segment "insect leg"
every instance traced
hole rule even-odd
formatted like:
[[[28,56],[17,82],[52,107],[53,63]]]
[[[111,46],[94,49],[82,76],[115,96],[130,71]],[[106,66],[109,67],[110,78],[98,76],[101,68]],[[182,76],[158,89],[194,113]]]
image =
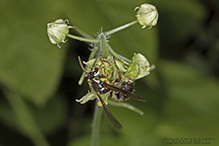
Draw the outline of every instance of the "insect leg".
[[[119,72],[119,80],[121,80],[121,73],[116,63],[115,58],[114,56],[113,59],[115,66]]]
[[[109,65],[112,70],[111,78],[110,79],[110,84],[113,80],[114,74],[114,70],[112,66],[109,61],[105,60],[101,60],[103,61],[109,64]]]
[[[104,69],[104,65],[103,58],[100,57],[100,60],[102,64],[101,63],[102,67],[102,71],[105,77],[106,74]]]

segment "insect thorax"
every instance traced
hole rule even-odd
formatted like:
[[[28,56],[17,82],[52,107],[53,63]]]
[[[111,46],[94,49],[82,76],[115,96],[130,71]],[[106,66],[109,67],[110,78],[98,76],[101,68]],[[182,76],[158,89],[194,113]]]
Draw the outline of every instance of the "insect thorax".
[[[105,88],[103,84],[106,82],[108,82],[108,79],[106,77],[102,76],[98,76],[94,78],[90,81],[90,85],[92,89],[101,94],[104,94],[110,91],[110,89]]]

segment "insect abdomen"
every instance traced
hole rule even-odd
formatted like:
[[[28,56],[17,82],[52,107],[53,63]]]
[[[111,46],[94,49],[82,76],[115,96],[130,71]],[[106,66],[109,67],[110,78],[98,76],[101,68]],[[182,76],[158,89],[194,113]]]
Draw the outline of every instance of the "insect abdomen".
[[[125,81],[123,82],[118,82],[116,85],[116,87],[118,87],[123,90],[125,91],[132,92],[134,91],[134,83],[130,81]],[[114,100],[121,101],[128,99],[130,97],[126,94],[122,94],[118,92],[114,91],[112,91],[111,94],[111,96]]]

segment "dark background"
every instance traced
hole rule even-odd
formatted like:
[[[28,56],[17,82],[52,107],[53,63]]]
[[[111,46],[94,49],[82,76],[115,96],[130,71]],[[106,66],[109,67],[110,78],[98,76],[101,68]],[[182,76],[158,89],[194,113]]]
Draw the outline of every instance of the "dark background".
[[[41,146],[45,145],[39,135],[44,135],[51,146],[78,146],[89,145],[90,141],[91,125],[95,102],[91,101],[83,105],[75,101],[87,93],[88,87],[86,80],[80,87],[78,81],[82,72],[76,57],[80,55],[83,60],[88,60],[90,45],[68,38],[66,44],[60,44],[61,49],[50,43],[47,35],[46,24],[60,18],[69,20],[71,25],[76,25],[95,38],[95,33],[99,31],[101,27],[106,31],[134,20],[135,16],[134,8],[145,2],[155,5],[159,13],[158,24],[151,29],[142,29],[138,24],[111,36],[110,43],[114,50],[127,58],[131,58],[134,52],[141,53],[146,56],[150,63],[157,66],[148,77],[136,81],[135,93],[146,99],[146,103],[131,100],[126,101],[145,112],[143,116],[123,108],[108,106],[113,115],[125,126],[122,130],[115,129],[104,113],[100,133],[100,145],[109,146],[115,145],[126,146],[134,146],[151,145],[162,146],[169,145],[165,139],[174,138],[215,138],[215,140],[208,140],[211,146],[219,146],[219,113],[219,84],[218,80],[219,74],[219,2],[215,0],[153,0],[149,1],[135,0],[48,0],[29,1],[25,0],[11,0],[0,2],[0,38],[1,42],[0,53],[0,145],[5,146],[21,145],[27,146],[33,145],[34,139]],[[69,33],[77,35],[73,28]]]

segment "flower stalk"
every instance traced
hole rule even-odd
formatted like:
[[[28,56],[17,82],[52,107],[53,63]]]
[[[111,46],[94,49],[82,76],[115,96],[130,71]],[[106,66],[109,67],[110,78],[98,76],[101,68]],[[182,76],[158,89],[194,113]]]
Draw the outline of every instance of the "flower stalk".
[[[144,112],[137,108],[127,103],[120,102],[116,102],[111,100],[108,100],[109,104],[113,106],[119,107],[123,107],[133,111],[141,115],[145,114],[144,113]]]
[[[104,32],[106,36],[108,36],[122,30],[134,25],[138,23],[138,22],[139,21],[135,20],[131,22],[116,28],[108,31],[106,32]]]
[[[93,39],[95,39],[89,35],[80,28],[79,27],[74,25],[74,26],[71,27],[76,30],[79,34],[86,38]]]
[[[102,57],[106,58],[107,56],[111,56],[110,55],[107,49],[107,44],[106,46],[107,42],[107,39],[105,34],[104,33],[100,33],[97,38],[100,39],[100,46],[99,47],[102,53]]]
[[[91,43],[96,43],[100,42],[100,40],[94,39],[85,38],[76,36],[75,35],[67,34],[67,36],[73,39],[86,42]]]
[[[101,118],[103,112],[103,108],[98,106],[98,100],[96,99],[95,109],[93,119],[92,125],[91,140],[91,146],[99,146],[99,137],[100,133],[99,135],[100,132]]]

